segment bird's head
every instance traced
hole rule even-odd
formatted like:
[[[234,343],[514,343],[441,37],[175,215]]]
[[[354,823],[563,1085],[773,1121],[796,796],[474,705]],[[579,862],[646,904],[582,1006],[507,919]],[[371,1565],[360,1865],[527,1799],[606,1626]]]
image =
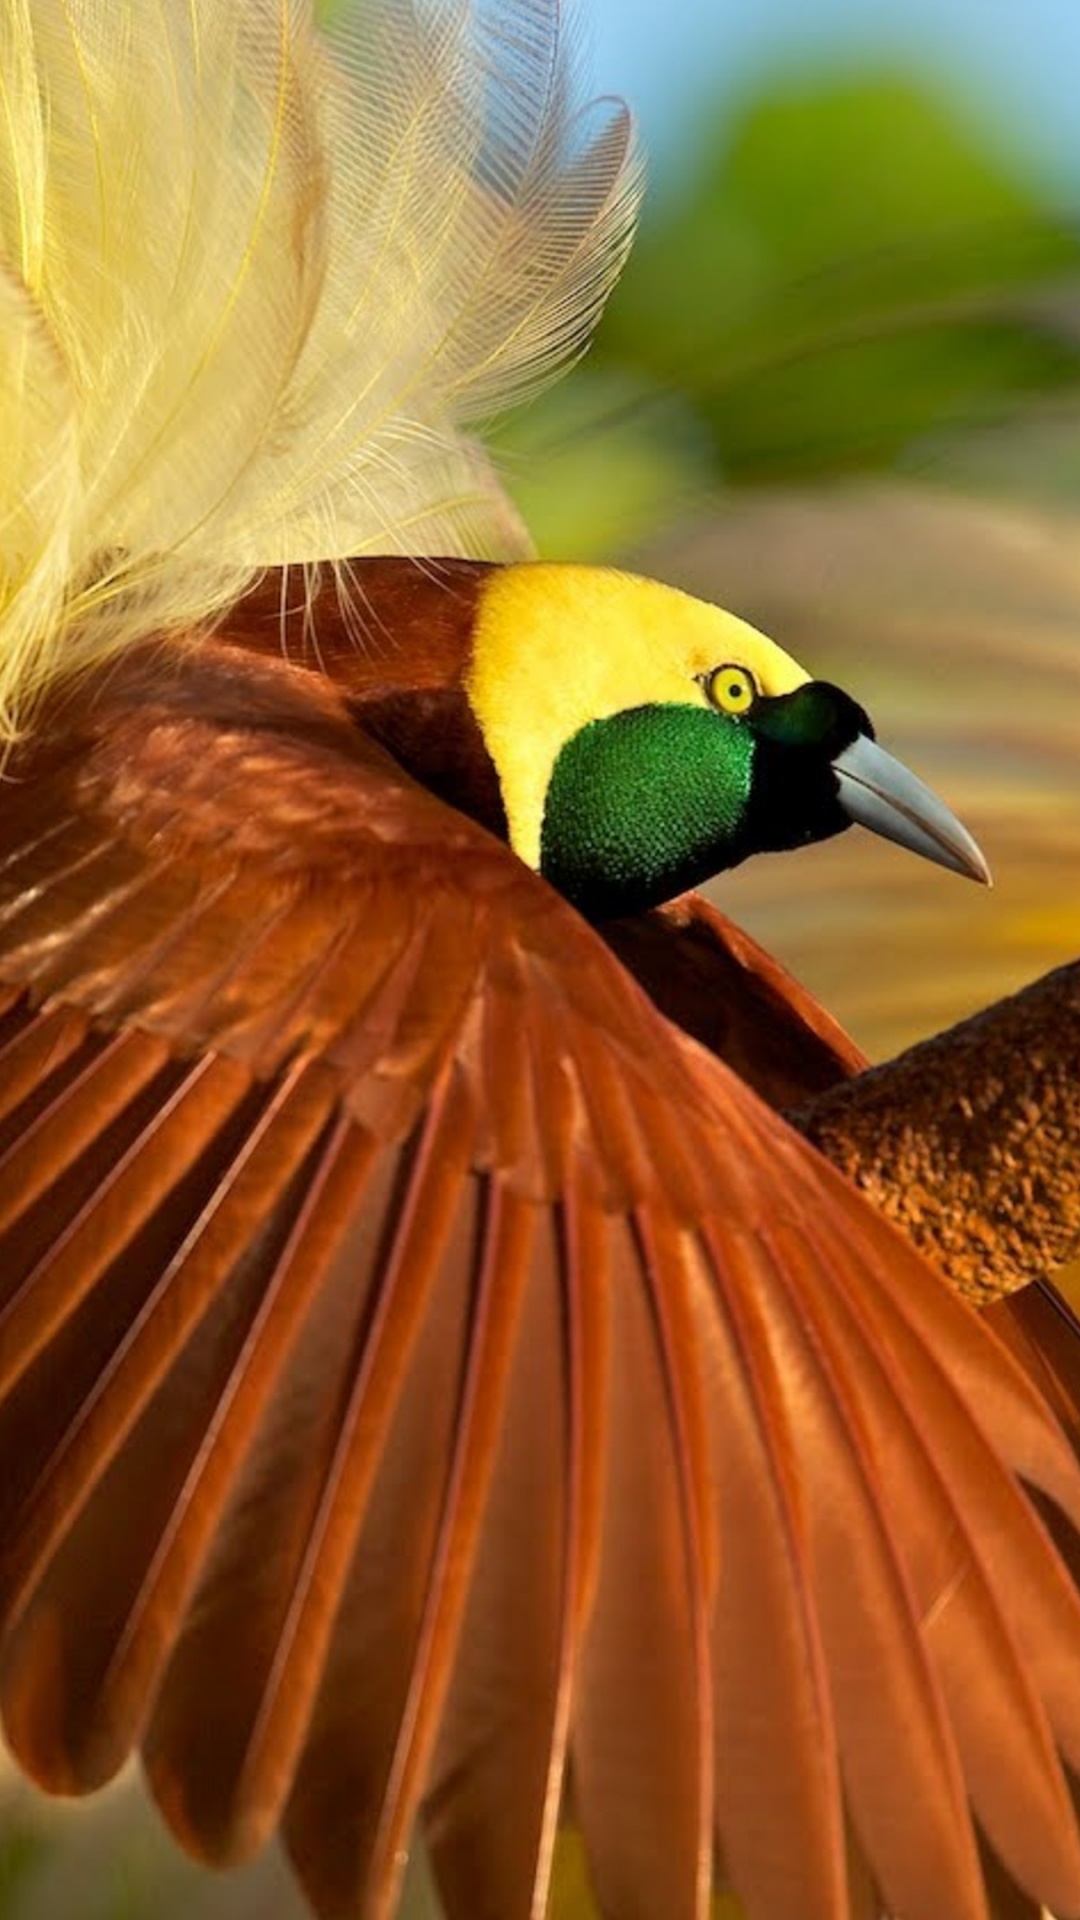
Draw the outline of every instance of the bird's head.
[[[673,589],[612,570],[535,563],[498,569],[488,575],[477,608],[466,688],[500,783],[511,845],[591,918],[613,917],[659,903],[756,853],[795,847],[832,836],[856,821],[962,874],[988,881],[987,865],[971,836],[929,789],[877,744],[865,711],[844,691],[809,674],[777,645],[738,618]]]

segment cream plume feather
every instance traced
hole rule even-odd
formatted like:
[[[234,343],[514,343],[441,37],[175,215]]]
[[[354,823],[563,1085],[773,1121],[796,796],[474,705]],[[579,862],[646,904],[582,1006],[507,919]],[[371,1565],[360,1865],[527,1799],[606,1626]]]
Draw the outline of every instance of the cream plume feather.
[[[214,618],[261,569],[380,551],[515,556],[528,544],[482,450],[465,431],[540,384],[584,346],[629,246],[640,181],[626,114],[616,103],[577,110],[574,65],[556,0],[349,0],[320,31],[307,0],[3,0],[0,28],[0,738],[14,738],[31,700],[48,684],[142,637]]]

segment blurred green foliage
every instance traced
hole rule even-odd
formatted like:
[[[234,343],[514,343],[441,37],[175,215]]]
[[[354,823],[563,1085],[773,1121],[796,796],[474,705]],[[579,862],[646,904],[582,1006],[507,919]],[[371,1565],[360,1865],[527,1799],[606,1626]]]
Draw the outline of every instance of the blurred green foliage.
[[[0,1831],[0,1914],[6,1916],[15,1912],[20,1894],[33,1879],[39,1866],[47,1859],[49,1852],[49,1839],[39,1823],[27,1814],[12,1812]]]
[[[703,126],[684,188],[649,215],[587,367],[572,384],[509,429],[507,475],[546,550],[583,554],[634,541],[672,507],[710,483],[741,485],[827,478],[916,459],[928,437],[1010,421],[1042,398],[1077,387],[1080,343],[1060,300],[1080,277],[1080,234],[1028,176],[1022,160],[919,82],[894,72],[843,73],[770,80],[724,125]],[[523,482],[518,466],[522,452],[535,455],[534,472]]]
[[[645,231],[638,260],[612,305],[603,351],[689,390],[711,430],[716,457],[728,478],[770,480],[889,460],[925,430],[1076,376],[1076,351],[1024,303],[1032,288],[1080,268],[1080,241],[945,108],[909,79],[872,75],[781,82],[748,105],[730,136],[709,144],[688,194],[659,227]]]

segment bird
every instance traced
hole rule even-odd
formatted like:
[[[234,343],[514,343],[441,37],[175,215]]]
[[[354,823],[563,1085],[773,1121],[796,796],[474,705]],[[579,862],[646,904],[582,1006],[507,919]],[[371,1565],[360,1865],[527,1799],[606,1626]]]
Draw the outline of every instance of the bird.
[[[410,1846],[422,1840],[449,1920],[540,1920],[561,1822],[579,1830],[599,1911],[644,1920],[700,1920],[729,1887],[751,1920],[962,1920],[1080,1910],[1080,1846],[1068,1771],[1080,1769],[1080,1603],[1061,1517],[1080,1527],[1077,1456],[1032,1373],[779,1111],[861,1064],[830,1018],[692,888],[744,859],[865,826],[977,881],[985,859],[953,813],[879,744],[864,709],[734,615],[650,580],[535,559],[475,429],[583,350],[629,247],[642,174],[624,109],[580,105],[576,47],[557,0],[369,0],[321,19],[296,0],[10,0],[0,19],[0,406],[0,717],[0,1712],[14,1759],[47,1792],[91,1793],[134,1754],[179,1845],[224,1868],[279,1834],[314,1914],[390,1920]]]

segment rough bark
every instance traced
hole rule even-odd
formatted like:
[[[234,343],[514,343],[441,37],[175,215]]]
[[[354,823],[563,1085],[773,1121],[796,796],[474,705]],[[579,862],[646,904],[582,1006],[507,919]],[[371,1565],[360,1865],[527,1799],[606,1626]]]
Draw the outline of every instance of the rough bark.
[[[1029,988],[888,1062],[826,1091],[788,1117],[810,1140],[935,1259],[958,1289],[982,1303],[1053,1272],[1080,1249],[1080,962],[1046,975]]]

